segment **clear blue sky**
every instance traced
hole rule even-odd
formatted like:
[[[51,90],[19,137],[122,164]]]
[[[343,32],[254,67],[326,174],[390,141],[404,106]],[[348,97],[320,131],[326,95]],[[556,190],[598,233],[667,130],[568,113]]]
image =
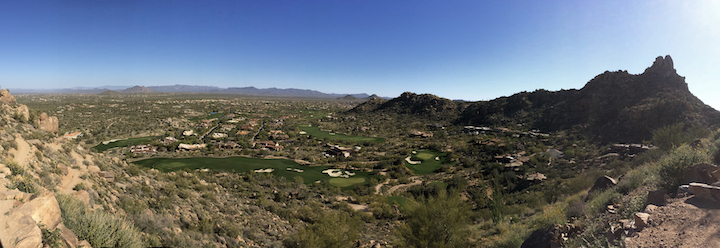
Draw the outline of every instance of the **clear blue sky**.
[[[716,109],[720,108],[720,7],[720,1],[434,1],[357,0],[225,1],[14,1],[0,1],[0,86],[6,88],[42,88],[90,87],[107,85],[144,86],[179,84],[240,87],[244,86],[312,89],[330,93],[368,93],[394,97],[404,92],[429,93],[451,99],[484,100],[541,88],[552,90],[579,88],[596,75],[608,70],[627,70],[631,73],[641,73],[657,56],[670,54],[680,75],[685,76],[691,91]]]

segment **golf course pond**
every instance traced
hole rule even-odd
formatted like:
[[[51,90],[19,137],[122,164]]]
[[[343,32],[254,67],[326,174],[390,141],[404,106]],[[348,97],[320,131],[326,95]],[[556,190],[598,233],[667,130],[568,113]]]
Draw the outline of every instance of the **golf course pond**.
[[[240,172],[271,173],[277,176],[281,176],[291,180],[297,177],[301,177],[304,183],[308,184],[318,181],[328,181],[331,185],[343,188],[359,184],[364,184],[368,183],[370,178],[378,176],[372,175],[368,172],[355,171],[339,169],[335,169],[329,166],[303,166],[292,160],[284,159],[265,159],[235,156],[222,158],[208,157],[174,158],[152,158],[135,161],[133,163],[144,167],[153,168],[163,172],[186,170],[207,169],[232,172]]]

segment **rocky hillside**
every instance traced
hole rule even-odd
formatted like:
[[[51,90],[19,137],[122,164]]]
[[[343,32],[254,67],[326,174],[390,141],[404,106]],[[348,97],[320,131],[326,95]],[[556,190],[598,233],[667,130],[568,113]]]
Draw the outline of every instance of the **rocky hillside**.
[[[353,113],[394,114],[409,115],[415,115],[432,120],[451,120],[456,119],[461,110],[466,104],[454,101],[429,94],[417,94],[409,92],[405,92],[400,96],[391,100],[386,100],[379,98],[372,98],[366,102],[357,106],[349,111]]]
[[[576,90],[520,92],[511,96],[498,98],[493,100],[467,103],[448,100],[431,95],[419,95],[407,93],[389,101],[369,101],[356,107],[351,112],[412,114],[431,119],[450,119],[458,125],[491,126],[514,126],[518,123],[530,128],[545,131],[576,129],[599,141],[606,142],[639,142],[651,139],[653,130],[680,122],[685,123],[686,127],[701,128],[716,127],[720,122],[720,112],[706,105],[690,92],[684,78],[676,73],[672,59],[669,55],[664,57],[657,57],[653,65],[640,74],[635,75],[624,71],[605,72],[590,80],[582,89]]]

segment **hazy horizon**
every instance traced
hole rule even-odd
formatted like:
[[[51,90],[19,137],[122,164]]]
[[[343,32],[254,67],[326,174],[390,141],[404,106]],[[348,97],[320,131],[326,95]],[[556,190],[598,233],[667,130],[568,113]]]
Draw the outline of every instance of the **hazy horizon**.
[[[613,1],[550,2],[508,1],[489,3],[478,1],[439,2],[423,1],[366,1],[362,2],[326,1],[301,2],[291,1],[215,1],[210,3],[187,1],[125,1],[121,2],[67,1],[32,2],[22,1],[5,1],[0,3],[0,31],[5,36],[0,41],[0,84],[3,88],[32,89],[114,86],[198,85],[202,86],[311,89],[325,93],[350,94],[366,93],[394,97],[404,92],[427,93],[450,99],[487,100],[523,91],[579,89],[595,76],[605,71],[625,70],[635,75],[649,67],[657,56],[672,55],[678,74],[685,77],[691,92],[714,109],[720,109],[720,99],[713,94],[720,91],[720,70],[716,69],[720,59],[720,30],[716,26],[720,21],[720,1],[659,1],[637,2]]]

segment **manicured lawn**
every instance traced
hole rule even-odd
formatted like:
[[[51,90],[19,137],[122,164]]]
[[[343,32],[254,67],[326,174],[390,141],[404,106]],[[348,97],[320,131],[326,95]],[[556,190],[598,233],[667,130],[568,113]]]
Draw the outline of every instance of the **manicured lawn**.
[[[93,148],[97,150],[97,152],[103,152],[109,149],[115,148],[118,147],[123,147],[143,144],[147,144],[152,141],[161,138],[158,136],[150,136],[146,137],[142,137],[134,138],[119,140],[105,144],[101,143],[93,147]]]
[[[382,143],[384,140],[384,138],[374,137],[354,136],[336,133],[330,135],[330,132],[322,131],[317,127],[313,127],[305,125],[298,126],[303,131],[307,132],[307,134],[321,139],[326,138],[331,140],[335,140],[355,142],[361,142],[370,141],[376,143]]]
[[[412,170],[416,174],[429,174],[434,172],[440,168],[445,165],[450,164],[449,158],[448,158],[446,153],[441,152],[432,150],[419,150],[416,154],[412,154],[411,159],[413,161],[422,161],[422,163],[414,165],[406,162],[406,166]],[[437,156],[440,160],[435,160]]]
[[[294,177],[301,177],[306,184],[312,183],[319,180],[324,181],[328,181],[333,185],[339,187],[348,187],[356,184],[369,182],[368,179],[373,176],[366,172],[356,172],[354,176],[347,178],[333,178],[321,172],[331,167],[327,166],[302,166],[294,161],[285,159],[264,159],[241,157],[213,158],[211,157],[195,157],[193,158],[153,158],[136,161],[132,163],[142,166],[152,168],[165,172],[187,169],[193,170],[206,168],[216,170],[236,172],[246,172],[263,169],[275,169],[271,173],[277,176],[281,176],[292,180]]]
[[[365,182],[365,178],[361,177],[355,177],[351,178],[333,178],[329,180],[329,183],[334,186],[341,187],[346,187]]]

